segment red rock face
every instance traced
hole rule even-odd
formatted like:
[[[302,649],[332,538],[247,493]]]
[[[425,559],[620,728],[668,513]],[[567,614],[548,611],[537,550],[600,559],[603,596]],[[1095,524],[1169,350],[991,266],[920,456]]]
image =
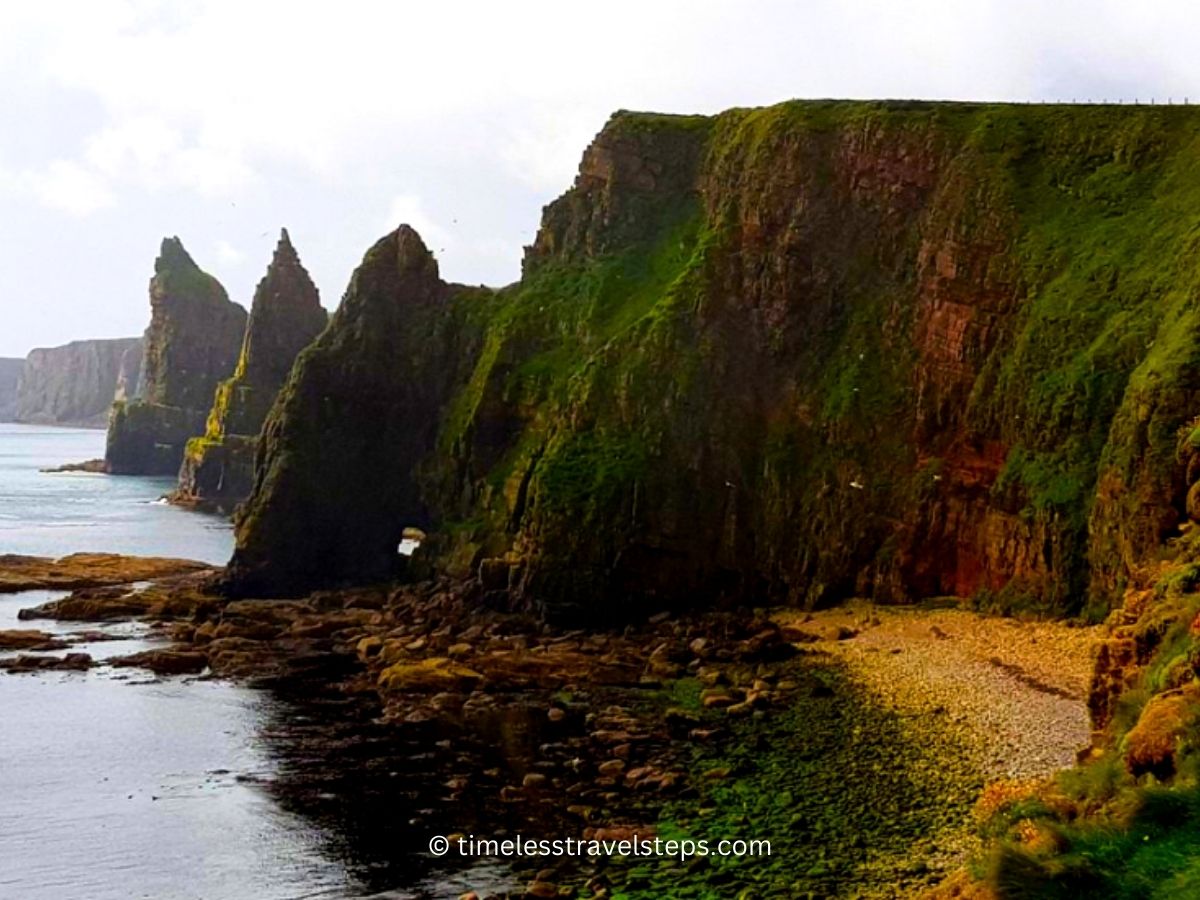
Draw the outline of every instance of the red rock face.
[[[1193,132],[1174,123],[1191,112],[1116,110],[1122,130],[1086,111],[953,105],[797,103],[704,119],[618,114],[586,151],[573,189],[547,207],[520,286],[484,298],[433,286],[443,304],[420,304],[419,324],[432,336],[411,346],[405,385],[374,362],[395,357],[392,309],[412,311],[374,265],[359,271],[358,294],[395,299],[334,320],[293,391],[292,407],[277,406],[239,542],[239,561],[272,585],[296,552],[269,532],[300,509],[326,524],[322,534],[292,535],[306,559],[344,555],[346,574],[384,570],[367,556],[395,551],[357,522],[360,517],[402,524],[470,523],[446,537],[446,562],[470,570],[484,553],[512,570],[508,585],[532,601],[597,607],[639,595],[687,604],[718,597],[820,604],[863,593],[883,601],[1008,590],[1046,608],[1079,609],[1090,580],[1108,600],[1183,511],[1187,487],[1172,475],[1174,434],[1200,404],[1198,329],[1176,328],[1159,263],[1128,273],[1133,252],[1116,226],[1171,194],[1155,186],[1162,155],[1182,152]],[[407,386],[437,378],[438,389],[403,406]],[[343,498],[322,492],[374,471]],[[335,453],[304,415],[338,438]],[[1155,206],[1158,227],[1175,220]]]

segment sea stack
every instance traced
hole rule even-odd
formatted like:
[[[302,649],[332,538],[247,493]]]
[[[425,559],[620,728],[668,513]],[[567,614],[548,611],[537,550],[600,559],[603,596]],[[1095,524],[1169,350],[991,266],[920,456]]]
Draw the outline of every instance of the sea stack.
[[[188,439],[204,431],[205,421],[217,384],[234,372],[247,320],[245,309],[231,301],[220,283],[197,266],[177,237],[164,239],[150,284],[151,322],[145,334],[139,399],[119,401],[114,405],[109,427],[105,466],[111,474],[172,475],[178,473]]]
[[[1199,398],[1200,329],[1195,308],[1195,222],[1182,212],[1200,189],[1193,165],[1197,107],[1032,107],[982,104],[797,102],[705,118],[618,112],[584,155],[574,187],[547,208],[520,283],[491,293],[445,284],[413,232],[401,229],[368,252],[330,326],[299,362],[264,428],[253,491],[240,514],[230,590],[248,596],[290,595],[339,581],[385,578],[406,525],[427,533],[414,565],[470,576],[500,604],[530,607],[556,619],[618,621],[653,607],[727,601],[825,606],[853,596],[889,603],[930,596],[976,597],[983,606],[1102,618],[1167,539],[1200,518],[1200,473],[1175,450],[1181,432],[1191,440]]]
[[[439,414],[448,396],[453,360],[444,355],[446,304],[453,288],[440,280],[437,262],[412,227],[402,226],[376,243],[364,256],[327,328],[300,358],[263,427],[251,499],[238,514],[239,546],[230,566],[232,589],[252,597],[301,591],[311,584],[388,577],[397,561],[397,548],[406,527],[425,524],[416,464],[432,450]],[[295,480],[323,471],[330,477],[314,491]],[[366,513],[356,518],[352,511],[361,505]],[[325,529],[324,522],[337,522],[336,530]]]
[[[233,376],[219,384],[203,435],[188,441],[174,500],[227,511],[249,495],[253,480],[254,455],[258,435],[281,387],[285,383],[298,354],[324,329],[328,317],[320,302],[318,290],[300,261],[287,232],[283,229],[272,259],[255,292],[238,363]]]

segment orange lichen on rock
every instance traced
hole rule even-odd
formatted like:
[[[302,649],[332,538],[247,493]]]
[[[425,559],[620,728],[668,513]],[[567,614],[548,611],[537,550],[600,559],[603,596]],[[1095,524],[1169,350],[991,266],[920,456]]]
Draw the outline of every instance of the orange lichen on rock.
[[[1153,697],[1147,704],[1134,727],[1127,735],[1124,742],[1124,758],[1127,769],[1135,776],[1151,773],[1160,778],[1168,777],[1175,772],[1175,757],[1180,741],[1195,724],[1200,688],[1190,686],[1179,690]]]

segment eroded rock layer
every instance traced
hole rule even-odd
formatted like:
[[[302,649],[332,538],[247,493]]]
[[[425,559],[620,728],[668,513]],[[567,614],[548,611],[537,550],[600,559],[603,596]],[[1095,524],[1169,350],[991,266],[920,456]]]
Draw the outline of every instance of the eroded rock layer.
[[[1107,606],[1138,561],[1175,527],[1186,504],[1174,433],[1197,409],[1200,333],[1193,231],[1200,221],[1200,112],[1190,108],[799,102],[707,118],[617,113],[586,152],[574,187],[547,208],[519,284],[494,292],[446,285],[415,233],[402,228],[368,252],[330,326],[295,369],[267,423],[229,577],[234,592],[284,594],[325,582],[371,579],[392,572],[404,526],[430,529],[422,556],[555,614],[617,615],[630,602],[693,603],[722,598],[819,604],[858,594],[889,602],[942,594],[973,595],[991,605],[1061,610]]]
[[[175,475],[179,470],[187,440],[202,433],[217,384],[234,372],[246,323],[246,310],[229,300],[221,284],[197,266],[177,238],[164,239],[150,284],[151,322],[144,337],[144,356],[138,381],[138,398],[116,402],[110,419],[106,455],[108,470],[114,474]],[[124,379],[126,394],[130,377]]]
[[[237,367],[231,378],[219,384],[203,435],[192,438],[187,444],[175,501],[229,509],[249,495],[253,480],[253,465],[257,435],[297,356],[324,328],[328,318],[319,301],[318,291],[300,261],[285,229],[266,273],[256,289]]]

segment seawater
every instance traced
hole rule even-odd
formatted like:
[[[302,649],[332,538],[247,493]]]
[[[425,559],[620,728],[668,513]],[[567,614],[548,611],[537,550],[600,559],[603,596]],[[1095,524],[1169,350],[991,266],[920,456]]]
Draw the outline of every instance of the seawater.
[[[27,900],[294,900],[298,898],[447,896],[450,884],[393,885],[381,895],[356,875],[356,862],[344,839],[316,820],[282,808],[267,789],[283,764],[266,737],[297,718],[298,711],[270,693],[218,681],[152,677],[140,671],[99,666],[89,672],[0,676],[0,897]],[[159,503],[171,480],[80,473],[46,474],[40,469],[102,456],[103,432],[0,424],[0,553],[60,556],[79,551],[172,556],[224,563],[232,550],[232,535],[228,521]],[[78,646],[98,659],[145,649],[157,639],[141,625],[126,623],[103,626],[50,622],[18,622],[17,611],[63,594],[33,592],[0,596],[0,628],[35,627],[62,634],[78,629],[100,630],[130,638]],[[473,886],[470,876],[454,886],[453,897]]]
[[[108,476],[81,472],[47,474],[39,470],[104,456],[104,433],[97,430],[50,428],[0,423],[0,552],[57,557],[80,551],[101,551],[135,555],[180,557],[222,564],[228,560],[234,540],[228,520],[171,506],[160,499],[173,487],[173,479]]]

